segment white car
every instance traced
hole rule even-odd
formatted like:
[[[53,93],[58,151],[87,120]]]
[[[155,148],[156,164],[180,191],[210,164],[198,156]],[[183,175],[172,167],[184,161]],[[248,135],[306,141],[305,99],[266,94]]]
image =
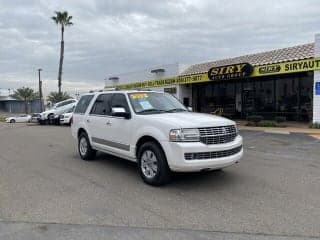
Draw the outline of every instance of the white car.
[[[172,171],[183,172],[206,171],[225,168],[238,162],[243,154],[243,145],[242,138],[238,133],[238,129],[234,121],[222,117],[206,114],[189,112],[177,99],[167,93],[152,91],[112,91],[108,92],[100,92],[83,95],[76,106],[71,123],[72,135],[78,140],[78,149],[81,159],[90,160],[94,158],[97,150],[136,162],[142,179],[147,183],[153,185],[161,185],[168,182]]]
[[[69,99],[57,103],[50,109],[41,113],[40,114],[39,123],[41,124],[48,123],[52,123],[62,114],[67,112],[68,111],[77,104],[77,100],[75,99]]]
[[[9,117],[4,120],[8,123],[23,123],[30,122],[31,120],[31,115],[26,114],[22,114],[18,116]]]
[[[65,113],[59,116],[60,122],[60,124],[67,125],[71,125],[71,119],[73,114],[74,106],[72,109]]]

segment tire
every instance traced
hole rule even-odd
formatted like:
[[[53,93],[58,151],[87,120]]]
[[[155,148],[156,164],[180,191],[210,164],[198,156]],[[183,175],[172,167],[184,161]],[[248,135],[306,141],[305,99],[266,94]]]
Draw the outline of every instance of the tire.
[[[78,148],[79,154],[82,159],[87,161],[94,160],[96,154],[96,150],[92,149],[89,139],[86,133],[85,132],[81,132],[78,138]]]
[[[168,165],[165,154],[162,149],[157,143],[153,142],[146,142],[139,148],[138,153],[138,167],[140,175],[145,183],[150,185],[157,186],[163,185],[169,182],[171,177],[171,172]]]
[[[15,123],[16,122],[13,118],[12,120],[11,118],[10,123]]]
[[[54,114],[49,114],[47,118],[48,125],[53,125],[54,123]]]

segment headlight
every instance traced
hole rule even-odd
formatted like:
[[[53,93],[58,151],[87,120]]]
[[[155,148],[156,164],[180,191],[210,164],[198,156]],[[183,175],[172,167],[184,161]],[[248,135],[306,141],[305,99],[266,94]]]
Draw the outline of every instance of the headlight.
[[[186,129],[172,129],[169,134],[169,140],[175,142],[196,142],[200,141],[200,134],[198,129],[184,128]]]
[[[237,124],[235,124],[236,133],[238,134],[239,132],[239,128]]]

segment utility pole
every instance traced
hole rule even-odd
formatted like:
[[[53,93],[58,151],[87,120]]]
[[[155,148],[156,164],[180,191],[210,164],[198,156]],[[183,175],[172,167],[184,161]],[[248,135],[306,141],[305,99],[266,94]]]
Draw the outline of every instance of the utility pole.
[[[40,108],[40,112],[41,112],[43,111],[42,106],[42,88],[41,73],[42,69],[40,68],[38,69],[39,83],[39,94]]]

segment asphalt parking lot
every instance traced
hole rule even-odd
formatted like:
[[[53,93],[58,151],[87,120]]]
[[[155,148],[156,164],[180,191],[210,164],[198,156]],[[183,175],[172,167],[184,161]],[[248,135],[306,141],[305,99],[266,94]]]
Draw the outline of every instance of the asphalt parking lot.
[[[0,239],[49,239],[63,239],[68,236],[72,239],[99,239],[107,236],[111,239],[187,239],[309,239],[320,237],[320,141],[303,134],[292,134],[288,135],[249,131],[241,132],[245,142],[245,155],[240,163],[222,171],[197,174],[177,174],[169,185],[160,188],[148,186],[141,181],[137,173],[135,164],[104,154],[99,154],[97,160],[92,162],[81,161],[78,155],[75,142],[72,138],[68,127],[28,125],[22,124],[8,125],[0,124]]]

